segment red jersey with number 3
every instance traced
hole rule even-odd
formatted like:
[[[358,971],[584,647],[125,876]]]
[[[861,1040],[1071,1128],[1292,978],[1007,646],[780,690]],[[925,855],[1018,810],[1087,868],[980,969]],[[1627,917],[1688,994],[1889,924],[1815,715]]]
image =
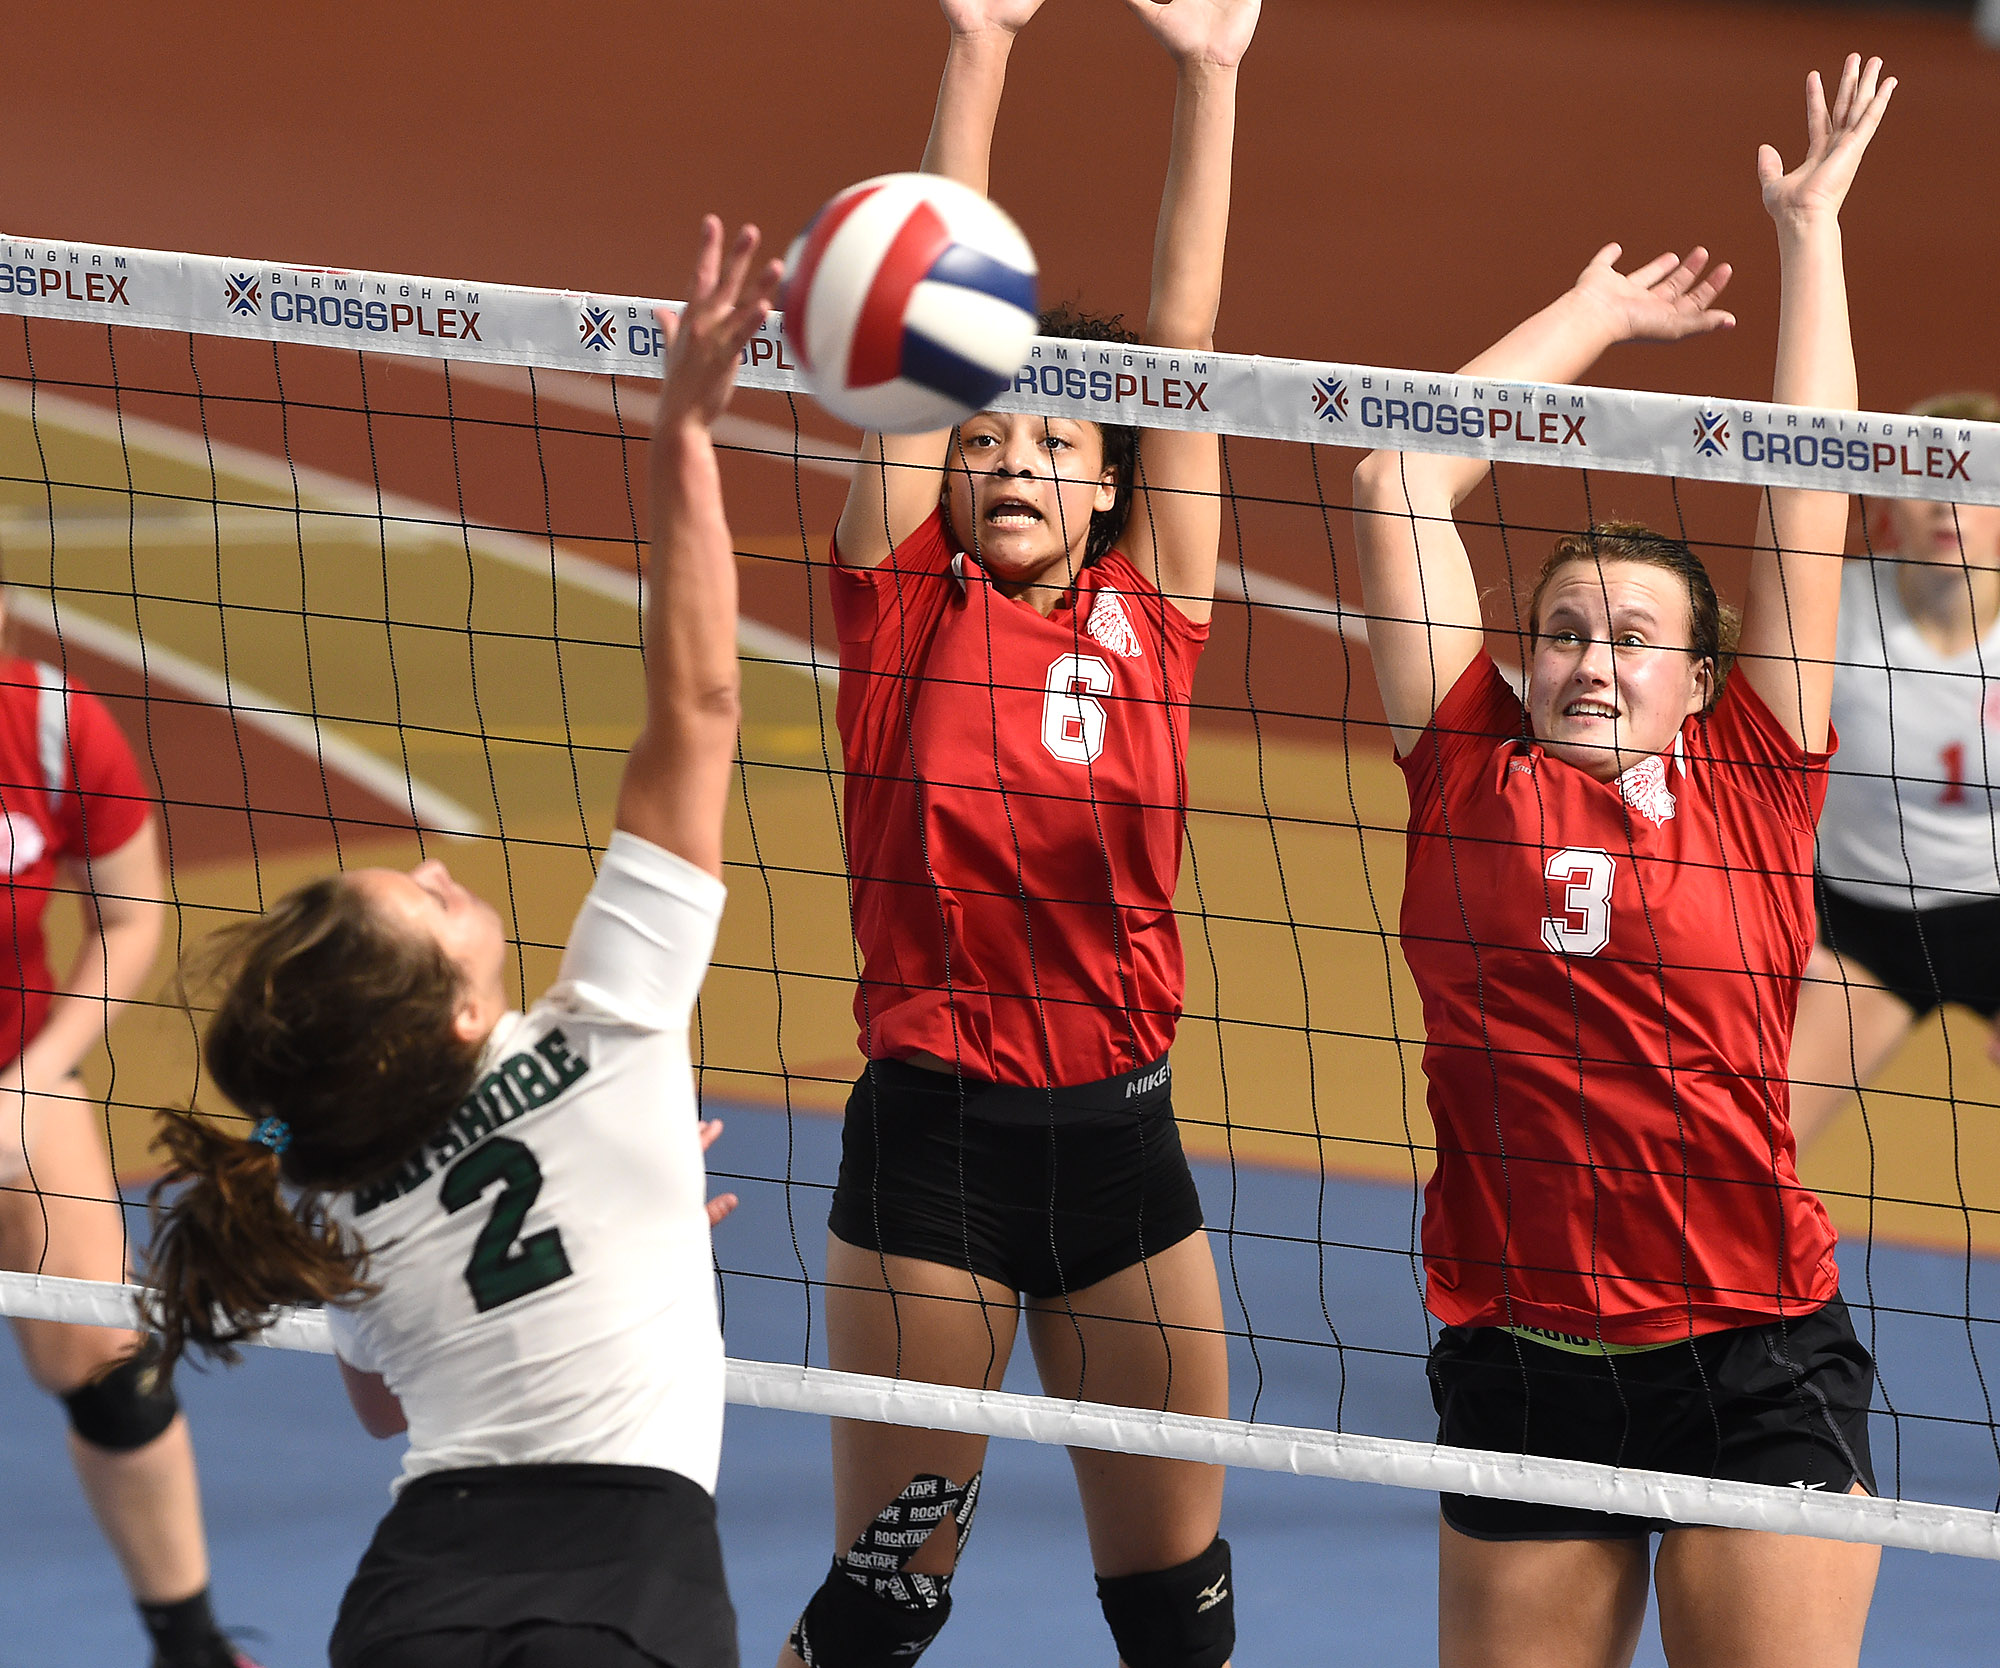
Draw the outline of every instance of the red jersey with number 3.
[[[1649,1343],[1812,1310],[1836,1293],[1835,1235],[1820,1202],[1797,1181],[1786,1072],[1800,979],[1814,938],[1812,847],[1830,754],[1805,754],[1741,676],[1729,680],[1711,715],[1686,721],[1671,748],[1604,784],[1529,741],[1522,702],[1483,652],[1442,701],[1433,722],[1401,762],[1412,802],[1401,940],[1423,1002],[1429,1099],[1439,1156],[1426,1192],[1424,1236],[1429,1308],[1447,1324],[1533,1326],[1620,1343]]]
[[[40,1030],[53,999],[54,977],[47,958],[42,919],[63,864],[117,851],[140,830],[152,808],[123,735],[101,702],[55,667],[24,659],[0,658],[0,861],[6,865],[9,953],[0,969],[0,1062],[11,1063]]]
[[[873,1059],[932,1054],[986,1080],[1038,1087],[1096,1082],[1165,1055],[1175,1034],[1186,982],[1173,902],[1181,859],[1188,707],[1194,670],[1206,636],[1115,550],[1090,566],[1049,618],[995,590],[980,565],[948,543],[941,513],[935,513],[877,569],[832,567],[841,670],[838,703],[854,928],[864,963],[855,1003],[862,1053]]]

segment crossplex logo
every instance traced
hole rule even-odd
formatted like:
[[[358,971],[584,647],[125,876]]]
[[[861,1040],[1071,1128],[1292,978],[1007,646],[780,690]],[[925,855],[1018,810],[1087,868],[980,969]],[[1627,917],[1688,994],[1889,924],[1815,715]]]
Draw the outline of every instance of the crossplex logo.
[[[225,274],[225,303],[228,311],[242,315],[258,315],[261,311],[261,288],[259,280],[251,274]]]
[[[581,311],[579,327],[582,344],[586,349],[598,352],[611,351],[614,346],[614,334],[613,313],[608,309],[597,307],[586,307]]]
[[[1730,429],[1726,413],[1704,412],[1696,413],[1694,429],[1694,450],[1697,456],[1718,457],[1726,456],[1730,447]]]
[[[1311,393],[1315,414],[1327,422],[1346,422],[1349,403],[1344,381],[1328,375],[1313,382]]]

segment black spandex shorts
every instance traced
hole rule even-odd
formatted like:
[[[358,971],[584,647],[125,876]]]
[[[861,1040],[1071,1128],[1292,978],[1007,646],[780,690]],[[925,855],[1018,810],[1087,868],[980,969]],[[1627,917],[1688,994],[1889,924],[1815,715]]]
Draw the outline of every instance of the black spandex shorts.
[[[1820,941],[1863,968],[1913,1010],[1919,1020],[1944,1003],[1966,1006],[1990,1021],[2000,1012],[2000,897],[1917,911],[1860,903],[1818,880],[1816,884]]]
[[[830,1231],[850,1245],[969,1270],[1031,1297],[1044,1298],[1085,1289],[1177,1244],[1203,1227],[1200,1202],[1172,1114],[1169,1068],[1165,1060],[1093,1085],[1046,1091],[964,1080],[893,1061],[874,1062],[857,1081],[846,1107],[841,1164],[829,1219]]]
[[[331,1668],[737,1668],[736,1620],[725,1583],[713,1500],[698,1483],[650,1466],[551,1464],[464,1469],[428,1474],[408,1484],[379,1526],[344,1597],[328,1651]]]
[[[1531,1341],[1503,1328],[1443,1328],[1427,1367],[1442,1444],[1732,1480],[1848,1492],[1855,1482],[1875,1492],[1867,1424],[1875,1367],[1838,1295],[1818,1311],[1785,1321],[1712,1333],[1655,1350],[1615,1355],[1581,1354]],[[1486,1540],[1629,1539],[1676,1527],[1667,1521],[1511,1500],[1444,1494],[1440,1503],[1445,1522],[1463,1534]]]

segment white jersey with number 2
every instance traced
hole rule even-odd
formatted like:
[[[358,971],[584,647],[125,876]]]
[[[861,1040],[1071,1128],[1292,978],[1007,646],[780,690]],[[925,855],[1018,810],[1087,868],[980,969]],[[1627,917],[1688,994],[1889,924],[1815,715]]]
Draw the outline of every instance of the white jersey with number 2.
[[[394,1178],[338,1200],[333,1216],[368,1247],[377,1296],[328,1312],[338,1355],[357,1369],[381,1374],[409,1418],[409,1444],[401,1480],[454,1468],[551,1463],[624,1464],[667,1468],[713,1491],[719,1462],[724,1371],[688,1041],[691,1010],[711,957],[725,891],[720,881],[649,842],[616,833],[571,933],[558,980],[528,1013],[507,1015],[488,1040],[476,1088],[444,1127]]]
[[[1925,639],[1903,605],[1895,561],[1853,558],[1844,572],[1832,717],[1841,739],[1818,832],[1818,863],[1827,885],[1859,902],[1883,908],[1924,909],[1976,902],[2000,893],[2000,847],[1995,846],[2000,784],[2000,624],[1968,652],[1944,657]]]

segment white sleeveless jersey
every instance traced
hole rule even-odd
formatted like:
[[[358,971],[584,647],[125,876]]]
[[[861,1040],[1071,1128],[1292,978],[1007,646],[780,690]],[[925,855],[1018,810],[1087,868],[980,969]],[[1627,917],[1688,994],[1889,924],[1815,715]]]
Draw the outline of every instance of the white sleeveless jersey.
[[[718,880],[644,840],[617,833],[571,933],[558,981],[528,1013],[505,1017],[488,1041],[477,1086],[448,1124],[392,1179],[338,1200],[334,1218],[368,1247],[377,1296],[329,1312],[337,1353],[355,1368],[381,1374],[408,1416],[409,1444],[400,1481],[451,1468],[567,1462],[639,1465],[674,1470],[713,1492],[719,1460],[724,1370],[688,1042],[691,1009],[711,956],[725,891]]]
[[[2000,828],[2000,624],[1972,649],[1958,656],[1941,656],[1924,638],[1903,607],[1894,562],[1851,558],[1844,571],[1832,716],[1840,741],[1818,834],[1819,869],[1830,887],[1860,903],[1909,910],[1968,903],[2000,894]]]

